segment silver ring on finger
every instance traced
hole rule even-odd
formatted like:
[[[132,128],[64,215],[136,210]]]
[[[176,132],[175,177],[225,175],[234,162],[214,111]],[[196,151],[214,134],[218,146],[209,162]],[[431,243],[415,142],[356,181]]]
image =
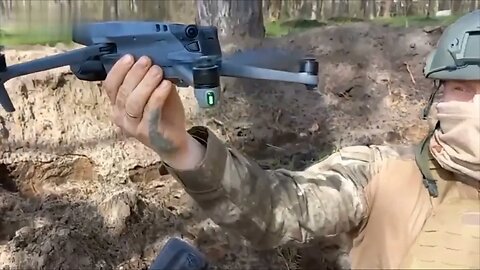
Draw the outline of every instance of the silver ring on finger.
[[[125,111],[126,115],[131,118],[134,119],[139,119],[140,117],[141,116],[136,116],[129,113],[130,112]]]

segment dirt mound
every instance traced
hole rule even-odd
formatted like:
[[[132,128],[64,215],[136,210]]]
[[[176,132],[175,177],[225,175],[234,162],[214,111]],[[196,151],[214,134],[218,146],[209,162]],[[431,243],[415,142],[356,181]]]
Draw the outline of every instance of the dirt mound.
[[[420,119],[421,111],[432,90],[432,81],[423,78],[422,70],[426,56],[439,37],[439,32],[426,33],[421,29],[410,29],[386,27],[364,23],[357,23],[348,25],[323,27],[291,36],[283,39],[265,42],[264,46],[291,48],[315,56],[320,63],[319,90],[310,92],[301,85],[262,81],[229,80],[225,85],[226,90],[224,95],[227,100],[214,115],[217,123],[227,123],[228,127],[223,126],[224,132],[233,144],[258,159],[267,166],[290,165],[294,168],[299,169],[333,149],[347,145],[356,144],[406,143],[418,141],[424,134],[426,126]],[[274,157],[275,161],[269,161],[267,157]]]
[[[135,141],[118,135],[109,118],[110,109],[100,83],[78,81],[65,67],[10,80],[6,85],[17,109],[14,114],[1,116],[0,202],[0,262],[4,269],[90,268],[113,269],[146,269],[168,236],[182,236],[200,247],[218,269],[292,268],[296,253],[255,252],[244,243],[227,235],[201,213],[177,183],[159,170],[159,159],[152,151]],[[419,29],[396,29],[362,23],[345,26],[329,26],[280,39],[265,41],[264,46],[295,48],[314,55],[320,63],[320,87],[318,91],[308,91],[301,85],[273,82],[224,79],[223,103],[213,111],[201,112],[196,108],[191,89],[179,89],[187,108],[189,125],[200,124],[209,126],[229,143],[255,158],[265,168],[284,166],[293,169],[301,169],[333,149],[349,144],[398,143],[418,141],[425,132],[426,124],[418,119],[433,84],[422,78],[421,71],[425,57],[438,38],[438,34],[428,34]],[[28,50],[9,50],[5,52],[9,64],[58,52],[66,48],[35,47]]]

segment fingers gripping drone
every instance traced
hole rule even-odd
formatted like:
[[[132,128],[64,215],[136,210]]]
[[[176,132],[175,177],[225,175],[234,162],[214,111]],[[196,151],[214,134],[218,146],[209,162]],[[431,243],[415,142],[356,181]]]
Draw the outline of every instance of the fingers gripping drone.
[[[194,88],[195,97],[200,107],[205,108],[215,106],[218,102],[220,91],[220,76],[280,81],[305,84],[308,89],[313,89],[317,86],[318,64],[313,58],[305,58],[300,61],[300,69],[298,73],[290,72],[259,67],[254,64],[262,64],[278,57],[292,57],[291,54],[274,52],[274,50],[257,53],[237,53],[230,57],[223,57],[217,34],[217,28],[213,26],[201,26],[170,23],[142,21],[138,22],[126,21],[86,23],[76,25],[73,29],[73,41],[86,47],[51,56],[13,65],[7,66],[5,55],[0,53],[0,103],[7,112],[14,112],[15,108],[4,86],[5,82],[12,78],[63,66],[69,66],[74,75],[81,80],[90,81],[100,81],[105,79],[107,74],[118,59],[127,54],[131,54],[137,59],[144,55],[150,57],[153,63],[163,68],[164,78],[174,81],[178,86],[190,86]]]

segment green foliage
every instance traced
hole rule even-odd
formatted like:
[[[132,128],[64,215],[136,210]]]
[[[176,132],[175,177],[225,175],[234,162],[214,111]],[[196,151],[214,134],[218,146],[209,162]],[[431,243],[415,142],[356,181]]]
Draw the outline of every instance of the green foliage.
[[[437,17],[415,16],[398,16],[387,18],[377,18],[373,20],[375,22],[395,27],[419,27],[439,25],[448,25],[452,23],[460,17],[459,15],[453,15],[451,16]]]
[[[332,17],[325,21],[301,19],[281,21],[275,21],[269,22],[265,24],[267,36],[272,37],[280,37],[292,33],[303,31],[314,28],[321,27],[329,25],[337,24],[341,24],[361,22],[365,20],[361,18],[349,17]]]
[[[325,21],[309,20],[302,19],[300,20],[276,21],[269,22],[265,25],[267,37],[279,37],[313,28],[336,24],[346,24],[367,21],[361,18],[349,17],[332,17]],[[371,22],[396,27],[418,27],[442,25],[449,25],[459,18],[461,15],[452,16],[438,17],[414,16],[398,16],[387,18],[376,18]]]
[[[19,27],[12,29],[0,29],[0,44],[7,46],[22,45],[34,45],[38,44],[45,45],[54,45],[58,43],[65,43],[67,44],[72,43],[71,38],[71,34],[67,31],[63,31],[59,29],[54,29],[50,27],[41,27],[30,29]]]
[[[327,23],[318,21],[316,20],[311,20],[302,19],[298,20],[291,20],[281,23],[283,26],[288,27],[295,29],[308,29],[310,28],[323,26],[327,25]]]
[[[362,18],[352,17],[348,17],[340,16],[338,17],[332,17],[328,19],[329,22],[339,24],[345,23],[349,23],[362,22],[366,20]]]
[[[322,22],[315,20],[308,20],[302,19],[300,20],[291,20],[282,22],[272,21],[274,22],[269,22],[265,24],[266,34],[269,37],[280,37],[286,35],[290,33],[306,30],[313,28],[320,27],[324,26],[329,24],[326,22]]]

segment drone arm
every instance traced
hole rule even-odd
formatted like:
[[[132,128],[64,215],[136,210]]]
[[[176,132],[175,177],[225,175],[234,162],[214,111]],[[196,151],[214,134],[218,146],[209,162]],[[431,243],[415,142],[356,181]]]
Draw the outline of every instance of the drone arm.
[[[3,83],[0,83],[0,101],[2,106],[7,112],[11,112],[15,111],[15,108],[7,92]]]
[[[107,53],[111,53],[112,49],[110,45],[106,44],[101,44],[82,48],[59,54],[39,59],[37,59],[27,62],[13,65],[7,67],[6,71],[1,75],[3,82],[15,77],[47,70],[69,65],[84,61],[88,58],[94,56],[101,55]]]
[[[284,71],[269,69],[261,68],[252,66],[244,65],[234,64],[230,62],[223,62],[221,69],[221,76],[235,77],[255,79],[269,80],[289,82],[300,83],[310,85],[316,85],[318,80],[316,75],[312,75],[305,73],[296,73]]]

